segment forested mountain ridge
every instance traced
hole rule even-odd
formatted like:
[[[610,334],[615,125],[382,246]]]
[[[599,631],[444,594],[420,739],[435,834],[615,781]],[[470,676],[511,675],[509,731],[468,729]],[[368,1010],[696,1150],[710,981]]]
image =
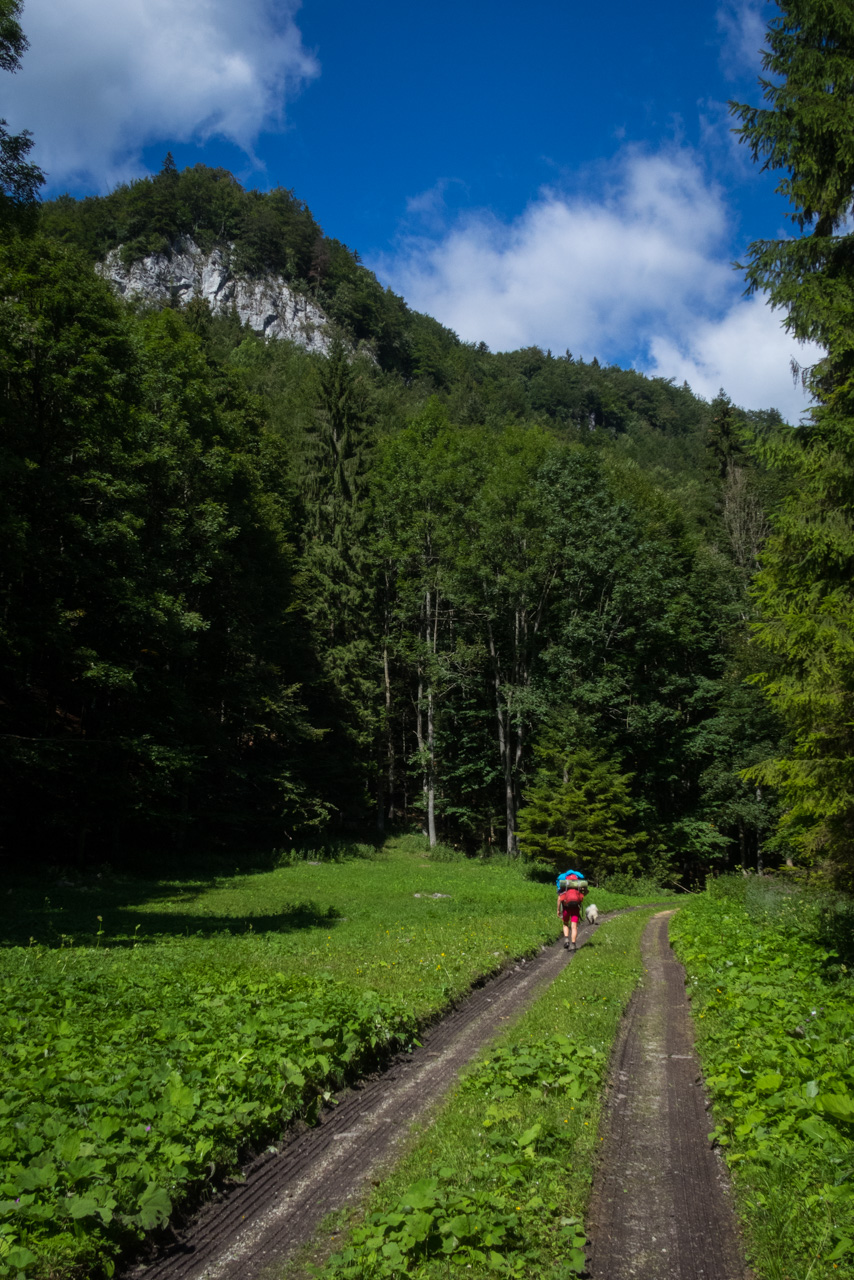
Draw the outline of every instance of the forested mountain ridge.
[[[5,531],[11,554],[2,573],[3,770],[10,783],[9,840],[48,852],[60,838],[82,857],[163,840],[176,852],[209,841],[279,846],[341,830],[418,819],[433,839],[559,858],[578,848],[598,871],[639,870],[690,877],[717,863],[754,859],[773,817],[773,800],[738,775],[775,748],[780,732],[758,696],[743,683],[747,588],[778,487],[749,454],[747,438],[773,431],[777,414],[739,415],[722,395],[712,406],[666,380],[531,349],[499,355],[466,343],[383,288],[345,247],[323,236],[306,207],[289,192],[244,192],[228,173],[166,165],[160,174],[100,198],[45,203],[36,229],[2,248]],[[228,253],[229,269],[247,280],[279,279],[330,318],[328,355],[287,340],[264,340],[232,307],[212,308],[202,294],[142,308],[117,301],[94,267],[118,253],[126,269],[155,253],[174,258],[191,238],[206,253]]]

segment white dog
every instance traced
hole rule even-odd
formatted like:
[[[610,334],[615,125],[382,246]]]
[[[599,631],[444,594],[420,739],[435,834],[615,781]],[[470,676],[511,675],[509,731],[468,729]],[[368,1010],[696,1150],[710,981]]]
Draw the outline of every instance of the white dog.
[[[599,914],[598,909],[595,904],[590,904],[586,909],[585,913],[586,919],[589,924],[596,925],[598,922],[598,916]]]

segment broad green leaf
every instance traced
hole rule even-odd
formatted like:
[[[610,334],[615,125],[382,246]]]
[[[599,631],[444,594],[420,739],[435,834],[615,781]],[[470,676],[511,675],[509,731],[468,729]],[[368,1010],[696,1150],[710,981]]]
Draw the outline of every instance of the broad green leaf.
[[[816,1099],[816,1104],[820,1109],[837,1120],[849,1123],[854,1123],[854,1098],[847,1094],[821,1094]]]
[[[15,1246],[4,1255],[2,1259],[4,1265],[12,1268],[21,1269],[34,1265],[37,1261],[37,1256],[23,1246]]]
[[[141,1225],[146,1229],[150,1229],[156,1226],[164,1224],[168,1219],[172,1207],[171,1200],[167,1192],[162,1188],[153,1183],[149,1183],[139,1201],[138,1208],[138,1215]]]
[[[518,1142],[518,1146],[523,1148],[531,1145],[539,1136],[542,1130],[542,1124],[536,1123],[519,1137]]]
[[[67,1199],[65,1204],[72,1218],[79,1219],[96,1215],[100,1213],[100,1207],[97,1201],[93,1197],[83,1195],[81,1196],[74,1196]]]
[[[825,1142],[829,1136],[828,1127],[816,1118],[810,1117],[800,1122],[799,1128],[807,1136],[814,1141],[819,1142]]]
[[[65,1162],[69,1162],[75,1159],[79,1155],[82,1138],[79,1131],[73,1131],[67,1133],[60,1139],[56,1143],[54,1148],[58,1159]]]
[[[421,1243],[427,1238],[434,1224],[434,1219],[432,1214],[420,1211],[416,1211],[409,1216],[406,1223],[406,1229],[415,1241]]]
[[[438,1183],[437,1178],[424,1178],[409,1188],[402,1198],[402,1203],[414,1209],[423,1209],[434,1204]]]

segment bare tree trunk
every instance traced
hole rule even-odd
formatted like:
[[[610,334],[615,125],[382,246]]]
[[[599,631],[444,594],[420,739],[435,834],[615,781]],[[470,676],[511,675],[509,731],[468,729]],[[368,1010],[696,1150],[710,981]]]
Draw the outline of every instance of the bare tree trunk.
[[[407,744],[407,734],[406,717],[404,713],[401,718],[401,727],[402,757],[404,764],[402,783],[402,787],[403,813],[405,818],[408,812],[408,783],[409,775],[406,765],[408,761]]]
[[[428,791],[427,765],[425,747],[425,738],[422,719],[422,714],[424,699],[423,674],[422,668],[419,667],[415,721],[416,739],[419,759],[422,770],[422,792],[426,814]],[[422,833],[428,835],[426,828],[422,825]]]
[[[437,844],[435,816],[435,751],[434,728],[434,701],[432,687],[428,692],[427,699],[427,744],[428,758],[427,771],[428,777],[427,800],[427,832],[431,849]]]
[[[427,831],[430,847],[434,848],[437,842],[435,816],[435,729],[433,671],[429,676],[427,694],[426,778],[427,822]],[[425,638],[435,658],[437,639],[439,599],[437,590],[435,601],[435,613],[431,620],[431,594],[428,589],[425,599]]]
[[[385,778],[382,772],[378,775],[377,784],[376,828],[379,834],[383,834],[385,830]]]
[[[506,851],[512,856],[517,855],[515,803],[510,735],[509,706],[503,706],[500,672],[491,624],[489,630],[489,646],[492,662],[499,749],[504,777],[505,791],[506,837]]]
[[[393,739],[391,687],[387,644],[383,647],[383,659],[385,694],[387,755],[387,776],[388,816],[389,820],[393,820],[394,816],[395,783],[395,757]]]

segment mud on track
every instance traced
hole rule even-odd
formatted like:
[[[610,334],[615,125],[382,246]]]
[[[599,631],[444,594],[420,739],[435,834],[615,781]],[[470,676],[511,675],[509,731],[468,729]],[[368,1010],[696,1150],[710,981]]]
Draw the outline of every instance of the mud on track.
[[[642,938],[645,977],[632,998],[614,1049],[602,1125],[604,1138],[586,1227],[592,1244],[587,1259],[591,1280],[748,1280],[731,1203],[725,1166],[708,1141],[710,1125],[686,992],[684,969],[669,950],[668,933],[669,911],[653,917]]]
[[[423,1035],[421,1048],[401,1056],[381,1075],[339,1095],[337,1107],[323,1112],[317,1125],[276,1152],[262,1155],[245,1170],[245,1181],[226,1196],[211,1203],[154,1264],[125,1273],[125,1280],[256,1280],[308,1242],[325,1215],[357,1198],[374,1172],[392,1156],[414,1122],[449,1090],[463,1067],[511,1020],[521,1014],[543,987],[553,981],[572,957],[559,940],[527,961],[519,961],[473,992],[461,1005]],[[591,929],[581,927],[578,942],[582,946]]]

